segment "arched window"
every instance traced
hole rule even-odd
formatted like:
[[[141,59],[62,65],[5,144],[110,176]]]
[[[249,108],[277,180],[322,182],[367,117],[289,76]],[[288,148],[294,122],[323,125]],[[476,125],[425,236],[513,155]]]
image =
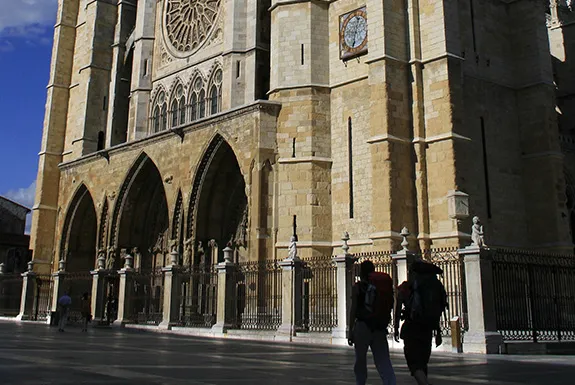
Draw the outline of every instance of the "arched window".
[[[204,83],[201,77],[197,77],[193,84],[191,92],[190,102],[191,110],[191,117],[190,117],[192,121],[203,118],[205,115],[205,98]]]
[[[213,77],[212,82],[210,89],[209,100],[210,98],[210,109],[209,113],[213,115],[221,111],[221,99],[222,89],[221,85],[222,81],[222,70],[217,70]]]
[[[152,133],[156,133],[166,129],[167,127],[167,120],[168,110],[165,92],[161,91],[156,100],[154,104],[152,116]]]
[[[177,87],[172,100],[171,105],[170,111],[171,117],[171,127],[175,127],[181,125],[185,123],[185,99],[183,86],[180,83]]]
[[[200,119],[205,117],[206,101],[205,95],[205,91],[203,89],[199,92],[198,105],[198,118]]]

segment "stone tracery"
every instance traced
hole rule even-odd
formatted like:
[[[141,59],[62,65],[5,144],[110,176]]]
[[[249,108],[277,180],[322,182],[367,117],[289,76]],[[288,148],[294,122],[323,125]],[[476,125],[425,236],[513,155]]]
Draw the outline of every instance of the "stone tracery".
[[[179,52],[192,52],[199,48],[206,40],[212,29],[220,8],[221,0],[168,0],[166,8],[165,19],[167,38],[171,45]]]

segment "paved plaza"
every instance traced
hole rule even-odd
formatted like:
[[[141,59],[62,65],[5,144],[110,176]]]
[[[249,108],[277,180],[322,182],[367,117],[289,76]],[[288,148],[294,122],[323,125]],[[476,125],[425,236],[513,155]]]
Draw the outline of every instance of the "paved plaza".
[[[0,383],[32,385],[57,384],[187,384],[191,385],[248,384],[306,385],[319,384],[353,384],[353,349],[344,347],[306,346],[287,344],[197,338],[128,330],[90,329],[88,333],[82,333],[79,328],[69,328],[64,334],[44,325],[0,322]],[[501,356],[486,358],[482,356],[439,354],[433,354],[431,380],[434,385],[471,384],[542,384],[546,385],[573,384],[575,376],[575,359],[570,357],[544,356],[531,357]],[[408,374],[404,359],[399,352],[393,352],[393,361],[398,377],[398,384],[415,384]],[[372,366],[368,384],[381,384]]]

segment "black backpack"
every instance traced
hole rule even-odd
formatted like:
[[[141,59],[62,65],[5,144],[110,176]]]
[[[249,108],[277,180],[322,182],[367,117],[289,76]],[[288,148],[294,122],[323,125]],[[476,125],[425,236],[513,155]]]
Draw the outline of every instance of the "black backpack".
[[[438,327],[441,317],[447,306],[447,296],[444,287],[435,274],[428,274],[424,275],[419,275],[412,284],[411,289],[411,294],[406,304],[409,319],[419,324],[422,324],[434,329]]]

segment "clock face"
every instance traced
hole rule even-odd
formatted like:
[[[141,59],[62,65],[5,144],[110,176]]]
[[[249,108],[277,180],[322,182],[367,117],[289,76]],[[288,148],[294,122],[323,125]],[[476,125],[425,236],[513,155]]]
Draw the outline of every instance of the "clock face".
[[[340,17],[340,55],[343,60],[353,57],[358,56],[367,52],[367,43],[368,37],[366,8],[364,7],[348,13]]]

